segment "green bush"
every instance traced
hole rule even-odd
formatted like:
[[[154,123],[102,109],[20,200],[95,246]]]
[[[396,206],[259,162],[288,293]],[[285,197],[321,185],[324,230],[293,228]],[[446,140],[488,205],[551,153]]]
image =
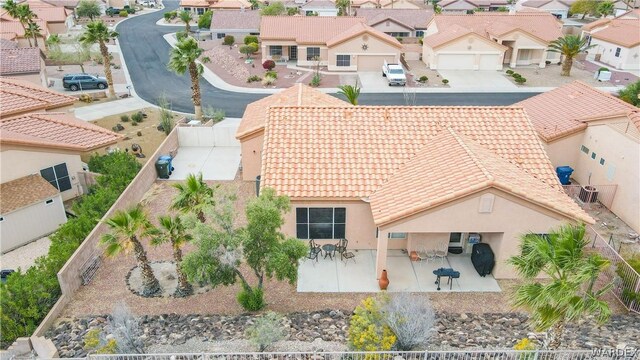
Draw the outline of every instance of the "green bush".
[[[269,312],[255,320],[254,324],[248,327],[246,331],[246,335],[249,340],[259,348],[257,349],[261,352],[265,351],[268,347],[278,341],[283,339],[285,335],[285,331],[281,325],[282,317],[274,312]]]
[[[129,14],[126,10],[123,10],[119,12],[119,16],[122,17],[128,17],[128,13]]]
[[[315,74],[312,79],[310,83],[310,86],[314,87],[318,87],[319,86],[321,82],[321,78],[319,74]]]
[[[249,77],[248,76],[247,83],[257,82],[259,82],[263,79],[259,76],[257,75],[253,75]]]
[[[126,115],[121,115],[120,118],[121,121],[124,122],[129,122],[130,120],[129,116],[125,114]]]
[[[351,348],[357,351],[388,351],[392,349],[396,342],[396,337],[390,328],[385,323],[384,316],[380,308],[381,306],[380,301],[372,297],[363,300],[361,304],[355,309],[354,313],[349,322],[348,337],[349,344]]]
[[[265,73],[265,77],[274,77],[272,78],[277,79],[278,77],[278,75],[276,71],[270,70]]]
[[[274,61],[272,60],[265,60],[262,65],[265,70],[272,70],[276,65]]]
[[[226,35],[223,40],[223,44],[225,45],[229,45],[229,46],[234,44],[235,40],[234,36],[230,35]]]
[[[510,75],[515,79],[521,77],[522,77],[522,75],[518,73],[514,72]]]
[[[428,81],[428,77],[425,75],[421,76],[418,80],[418,82],[422,83],[426,83]]]
[[[203,109],[203,115],[205,119],[212,120],[217,123],[225,119],[226,114],[224,110],[219,108],[214,108],[210,106],[205,106]]]
[[[131,7],[123,9],[129,14],[135,14],[136,11],[135,8],[132,8]]]
[[[605,67],[600,67],[598,70],[598,72],[607,71],[609,71],[609,69]]]
[[[238,301],[245,310],[252,311],[256,311],[260,310],[266,306],[264,298],[263,290],[258,288],[253,289],[246,287],[238,293],[237,298]]]
[[[448,79],[442,79],[442,83],[446,85],[450,82],[449,81]]]
[[[255,43],[257,44],[258,42],[258,37],[254,35],[248,35],[244,37],[243,42],[246,46],[247,45]]]
[[[396,37],[396,40],[401,43],[403,42],[403,38],[401,37]]]
[[[211,26],[212,14],[213,14],[211,10],[206,10],[198,19],[198,27],[201,29],[209,29]]]
[[[58,299],[61,293],[56,274],[64,265],[68,259],[135,176],[141,166],[134,156],[123,152],[117,152],[107,155],[93,155],[89,161],[90,171],[101,173],[96,179],[97,184],[91,188],[88,194],[79,198],[72,206],[72,211],[78,216],[68,220],[65,224],[61,225],[55,233],[49,236],[51,243],[48,254],[36,260],[36,264],[25,272],[19,271],[9,276],[6,283],[0,285],[0,347],[7,348],[17,337],[30,336]]]
[[[131,115],[131,120],[138,123],[143,122],[144,118],[144,116],[142,112],[138,112]]]
[[[270,76],[265,76],[262,80],[262,85],[267,86],[269,86],[275,84],[276,80],[278,80],[274,77]]]
[[[622,299],[624,303],[628,305],[632,302],[640,302],[640,292],[635,292],[636,286],[636,278],[624,270],[627,268],[619,265],[616,269],[616,274],[621,278],[623,292],[622,293]],[[640,273],[640,255],[636,255],[633,257],[625,259],[630,266],[637,272]]]
[[[520,85],[524,84],[526,82],[526,78],[525,78],[521,76],[516,78],[515,77],[515,82]]]
[[[180,41],[184,39],[187,38],[188,34],[187,36],[186,30],[183,30],[176,32],[176,38],[179,42]]]
[[[136,121],[132,121],[131,124],[133,126],[138,126],[139,123]]]
[[[508,69],[507,71],[506,69],[506,74],[511,75],[515,72],[514,71],[510,69]]]

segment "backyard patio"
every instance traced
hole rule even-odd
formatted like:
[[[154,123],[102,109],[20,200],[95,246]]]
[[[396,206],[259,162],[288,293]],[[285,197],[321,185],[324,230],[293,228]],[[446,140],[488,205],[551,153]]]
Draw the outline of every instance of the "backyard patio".
[[[502,291],[497,281],[490,275],[482,277],[477,273],[472,264],[469,256],[449,254],[444,260],[419,261],[415,262],[410,260],[406,252],[402,250],[388,250],[387,270],[390,283],[387,291],[432,292],[438,292],[433,271],[439,268],[451,268],[461,273],[460,277],[452,280],[451,291],[446,277],[442,277],[441,292],[498,292]],[[376,250],[353,250],[354,258],[347,261],[341,261],[339,254],[333,259],[325,256],[324,251],[317,261],[313,260],[306,260],[299,266],[297,292],[379,292],[379,286],[375,274]]]

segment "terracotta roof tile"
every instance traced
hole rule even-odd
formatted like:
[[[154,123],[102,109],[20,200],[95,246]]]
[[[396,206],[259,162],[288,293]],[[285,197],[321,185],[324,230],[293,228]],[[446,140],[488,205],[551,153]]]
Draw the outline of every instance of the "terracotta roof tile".
[[[286,107],[274,106],[269,108],[265,132],[262,166],[262,185],[295,198],[335,197],[340,198],[363,198],[369,196],[404,164],[448,126],[477,142],[499,156],[513,163],[548,186],[559,189],[560,185],[553,168],[532,126],[523,109],[511,107],[413,107],[375,106],[341,107]]]
[[[637,108],[611,95],[598,90],[582,82],[576,81],[550,91],[535,96],[514,105],[525,108],[538,134],[544,141],[549,142],[570,134],[577,132],[587,127],[584,121],[602,118],[606,118],[619,116],[624,117],[632,111],[636,112]]]
[[[210,3],[208,1],[204,0],[181,0],[180,3],[180,7],[209,7]]]
[[[77,119],[67,114],[55,113],[30,113],[16,117],[0,119],[0,143],[71,150],[82,152],[90,151],[108,145],[115,143],[122,138],[122,136],[93,124]]]
[[[352,106],[350,104],[330,95],[321,92],[306,85],[298,84],[297,85],[249,104],[246,108],[236,134],[236,138],[242,138],[264,129],[267,115],[267,110],[269,106]]]
[[[0,48],[0,75],[7,75],[31,73],[39,73],[41,70],[41,54],[40,49],[36,47],[30,48]]]
[[[366,18],[368,25],[373,26],[387,20],[395,21],[415,29],[425,29],[433,16],[433,11],[424,9],[381,9],[361,8],[357,10],[357,15]]]
[[[14,20],[0,20],[0,32],[3,33],[15,34],[16,37],[24,37],[24,29],[18,21]],[[45,21],[41,19],[35,19],[34,22],[39,25],[42,30],[43,36],[47,36],[48,32]]]
[[[463,197],[485,189],[494,188],[527,200],[577,220],[594,223],[593,219],[562,191],[544,184],[512,163],[498,156],[467,137],[459,135],[451,128],[447,128],[429,141],[416,155],[400,167],[370,198],[370,203],[374,221],[378,225],[389,223]]]
[[[300,44],[325,44],[330,40],[350,29],[355,25],[360,23],[364,23],[366,19],[359,17],[340,17],[318,16],[264,16],[261,18],[260,31],[260,38],[263,40],[293,40]]]
[[[215,31],[218,30],[258,30],[260,26],[260,15],[259,10],[247,10],[243,11],[237,10],[229,10],[225,11],[217,11],[213,13],[211,24],[211,29]]]
[[[7,39],[0,37],[0,50],[5,49],[14,49],[18,48],[18,44],[17,42],[10,39]]]
[[[377,30],[370,26],[365,23],[357,23],[350,28],[344,31],[330,39],[326,43],[327,46],[333,46],[340,43],[365,33],[376,37],[399,48],[402,48],[402,44],[395,38],[389,35]]]
[[[17,38],[17,34],[14,32],[6,32],[0,31],[0,39],[13,41],[14,40]]]
[[[599,39],[626,47],[630,48],[640,44],[640,19],[614,19],[609,22],[606,25],[603,29],[590,32],[592,38]]]
[[[251,8],[251,4],[249,1],[245,0],[220,0],[210,5],[209,7],[213,9],[249,9]]]
[[[15,114],[23,113],[28,111],[52,109],[73,104],[78,99],[73,97],[58,93],[22,80],[12,79],[11,78],[0,78],[0,111],[3,116],[9,116]]]
[[[5,215],[12,212],[33,204],[50,198],[56,196],[59,192],[56,188],[39,175],[29,175],[15,180],[0,184],[0,214]]]

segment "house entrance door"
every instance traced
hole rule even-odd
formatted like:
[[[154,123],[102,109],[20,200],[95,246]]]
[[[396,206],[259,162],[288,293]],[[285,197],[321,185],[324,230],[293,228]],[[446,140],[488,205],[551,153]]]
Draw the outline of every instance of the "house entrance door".
[[[292,60],[297,60],[298,51],[297,46],[290,46],[289,49],[289,59]]]

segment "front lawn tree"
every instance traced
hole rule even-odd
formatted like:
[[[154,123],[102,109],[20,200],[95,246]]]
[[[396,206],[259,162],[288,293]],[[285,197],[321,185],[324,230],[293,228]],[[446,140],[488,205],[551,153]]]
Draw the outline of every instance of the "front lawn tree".
[[[201,223],[206,223],[205,210],[206,207],[213,205],[214,189],[208,186],[204,181],[201,172],[197,175],[193,174],[189,174],[183,183],[176,183],[172,186],[178,190],[177,196],[175,196],[171,205],[171,210],[177,210],[184,214],[189,213],[195,214]]]
[[[185,31],[188,36],[190,33],[190,24],[192,20],[193,22],[193,13],[189,11],[185,10],[183,10],[178,14],[178,18],[185,24]]]
[[[588,45],[588,41],[587,38],[581,38],[576,35],[565,35],[551,42],[548,48],[549,53],[550,52],[560,53],[563,57],[561,76],[570,76],[574,57],[590,48],[594,47],[596,45]]]
[[[99,46],[100,52],[103,58],[103,64],[106,80],[107,78],[109,98],[116,98],[113,82],[113,79],[111,71],[111,58],[106,44],[118,37],[118,33],[109,29],[103,21],[98,20],[88,23],[85,32],[78,38],[81,43],[89,46],[93,44],[98,44]]]
[[[94,19],[94,17],[100,17],[102,15],[99,3],[95,0],[80,0],[76,8],[75,12],[78,17],[88,17],[92,22]]]
[[[188,72],[190,76],[192,84],[192,100],[194,105],[195,117],[201,120],[203,119],[200,87],[199,80],[204,70],[202,63],[210,62],[208,57],[201,57],[205,50],[199,47],[198,42],[192,37],[188,36],[177,42],[174,48],[171,49],[169,62],[167,66],[171,70],[180,75],[184,74]],[[199,58],[200,64],[196,63]]]
[[[181,268],[183,256],[182,251],[182,247],[188,242],[192,240],[192,236],[188,234],[185,226],[179,216],[172,217],[163,215],[158,218],[159,225],[160,225],[151,242],[155,246],[167,243],[171,244],[173,251],[173,255],[176,266],[178,285],[175,292],[175,297],[185,297],[193,294],[193,287],[188,281],[184,273]]]
[[[265,16],[275,16],[287,14],[287,10],[284,5],[281,1],[275,1],[265,6],[260,10],[260,15]]]
[[[347,100],[347,101],[353,105],[358,105],[358,98],[360,94],[361,89],[357,85],[342,85],[337,87],[340,89],[337,94],[340,94],[344,96]]]
[[[38,37],[42,37],[42,30],[40,26],[35,22],[34,21],[29,21],[25,30],[25,37],[32,38],[33,38],[34,42],[34,46],[37,47],[39,46],[38,41]]]
[[[582,14],[582,20],[588,15],[593,15],[597,14],[598,10],[599,2],[595,0],[576,0],[570,7],[570,13],[575,14]]]
[[[211,26],[212,17],[213,13],[211,10],[206,10],[203,14],[199,16],[198,21],[198,28],[203,29],[209,29]]]
[[[254,43],[249,43],[251,44],[243,45],[241,46],[239,50],[241,53],[246,55],[247,59],[250,59],[252,54],[256,53],[258,50],[258,44]]]
[[[615,10],[615,6],[613,2],[609,1],[605,1],[598,4],[597,11],[600,16],[605,17],[613,14]]]
[[[607,284],[597,289],[596,282],[601,272],[611,264],[599,254],[584,252],[589,240],[585,238],[585,225],[566,225],[545,235],[530,234],[522,236],[519,255],[512,257],[507,261],[526,282],[517,286],[513,296],[513,302],[516,307],[529,311],[530,320],[537,331],[547,331],[547,337],[545,344],[547,349],[554,350],[559,348],[566,323],[575,322],[593,315],[599,324],[605,323],[610,317],[611,311],[606,301],[600,299],[611,289],[612,284]],[[545,280],[539,282],[536,278],[545,274]]]
[[[640,79],[634,83],[630,83],[623,89],[619,91],[619,95],[620,99],[637,107],[640,107]]]

